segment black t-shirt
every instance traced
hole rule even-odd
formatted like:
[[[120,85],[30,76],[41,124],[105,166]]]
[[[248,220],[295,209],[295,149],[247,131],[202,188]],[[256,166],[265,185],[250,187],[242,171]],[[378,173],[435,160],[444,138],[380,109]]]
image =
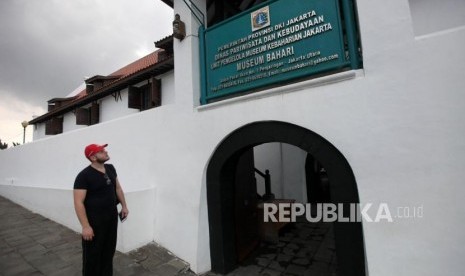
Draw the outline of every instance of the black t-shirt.
[[[116,196],[116,180],[117,174],[113,165],[109,164],[105,164],[105,168],[106,174],[102,173],[91,166],[90,165],[81,171],[76,177],[74,185],[74,189],[82,189],[87,190],[86,197],[84,201],[84,206],[85,206],[87,215],[96,215],[111,214],[116,212],[117,197]]]

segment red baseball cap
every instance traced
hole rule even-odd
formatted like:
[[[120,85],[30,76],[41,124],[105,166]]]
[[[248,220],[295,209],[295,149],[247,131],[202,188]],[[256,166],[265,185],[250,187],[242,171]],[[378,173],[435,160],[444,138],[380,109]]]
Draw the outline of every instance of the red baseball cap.
[[[88,159],[92,156],[96,154],[98,152],[102,150],[109,145],[107,144],[99,145],[95,144],[91,144],[85,147],[85,155]]]

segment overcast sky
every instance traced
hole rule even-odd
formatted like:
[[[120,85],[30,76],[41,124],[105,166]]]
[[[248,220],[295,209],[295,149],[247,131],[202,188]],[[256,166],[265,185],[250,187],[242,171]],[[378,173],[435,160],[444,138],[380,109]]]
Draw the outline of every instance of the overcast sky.
[[[0,139],[11,146],[11,142],[22,142],[22,121],[31,120],[33,115],[43,115],[46,111],[47,101],[56,97],[65,97],[83,83],[84,78],[96,75],[107,75],[155,50],[154,42],[171,34],[171,23],[173,19],[173,10],[160,0],[67,0],[0,0]],[[27,127],[27,140],[31,140],[32,127]]]

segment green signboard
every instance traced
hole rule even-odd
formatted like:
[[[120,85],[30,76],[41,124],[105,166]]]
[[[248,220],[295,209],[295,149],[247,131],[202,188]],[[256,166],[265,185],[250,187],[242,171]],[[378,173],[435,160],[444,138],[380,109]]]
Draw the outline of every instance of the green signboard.
[[[205,59],[202,63],[205,68],[203,102],[237,93],[250,91],[262,87],[342,67],[348,64],[345,57],[339,8],[337,0],[278,0],[271,1],[245,12],[206,30],[204,34]]]

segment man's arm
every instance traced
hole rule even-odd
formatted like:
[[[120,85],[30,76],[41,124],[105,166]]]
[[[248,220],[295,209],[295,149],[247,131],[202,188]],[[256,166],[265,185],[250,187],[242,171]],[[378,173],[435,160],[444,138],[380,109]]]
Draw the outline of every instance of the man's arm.
[[[121,186],[119,181],[117,177],[116,180],[116,194],[118,199],[122,206],[121,213],[122,211],[122,218],[127,217],[129,212],[127,206],[125,199],[124,193]]]
[[[73,193],[74,197],[74,203],[75,211],[82,227],[82,236],[84,240],[90,241],[94,238],[94,233],[92,228],[89,223],[86,213],[86,210],[84,205],[84,201],[86,197],[87,191],[88,190],[80,189],[74,189]]]

